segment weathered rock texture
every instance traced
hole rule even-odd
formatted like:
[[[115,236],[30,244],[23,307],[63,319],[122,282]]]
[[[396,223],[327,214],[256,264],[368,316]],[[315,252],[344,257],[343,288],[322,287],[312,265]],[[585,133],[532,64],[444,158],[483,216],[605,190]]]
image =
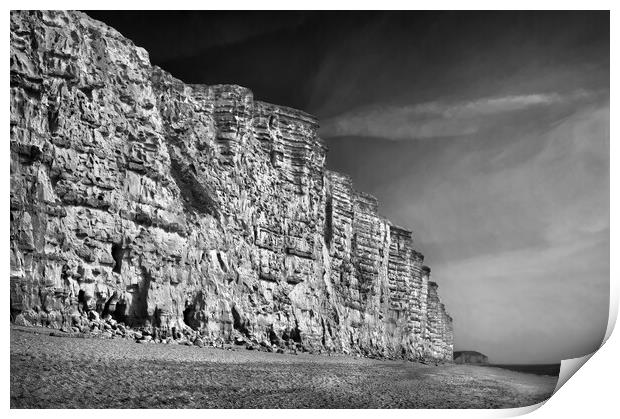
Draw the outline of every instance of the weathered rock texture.
[[[229,85],[187,85],[149,63],[147,52],[105,25],[77,12],[11,12],[11,312],[27,322],[59,327],[93,311],[135,327],[146,326],[165,331],[190,327],[209,338],[229,340],[242,336],[270,346],[415,359],[452,360],[451,320],[437,296],[437,284],[429,280],[429,270],[422,266],[423,256],[413,249],[411,234],[378,215],[376,198],[354,190],[349,176],[325,170],[326,147],[317,134],[318,120],[304,112],[255,100],[250,89]]]

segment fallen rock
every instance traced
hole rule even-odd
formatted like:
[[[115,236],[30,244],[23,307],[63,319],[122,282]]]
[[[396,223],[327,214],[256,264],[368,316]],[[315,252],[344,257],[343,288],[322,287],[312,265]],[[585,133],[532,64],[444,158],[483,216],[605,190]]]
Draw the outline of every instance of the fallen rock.
[[[32,324],[27,320],[25,318],[22,314],[20,314],[16,316],[15,320],[15,324],[19,326],[32,326]]]

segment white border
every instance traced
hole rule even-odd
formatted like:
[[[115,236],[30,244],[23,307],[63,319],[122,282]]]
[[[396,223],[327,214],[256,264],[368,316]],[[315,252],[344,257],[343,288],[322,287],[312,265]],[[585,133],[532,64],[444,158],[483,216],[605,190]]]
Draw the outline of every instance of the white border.
[[[617,317],[618,307],[618,266],[613,257],[611,259],[610,316],[606,337],[607,341],[578,372],[576,378],[568,381],[547,403],[527,408],[499,410],[384,410],[377,412],[370,410],[256,410],[252,412],[222,410],[198,411],[177,411],[153,410],[136,412],[119,410],[94,410],[87,413],[92,418],[107,418],[111,415],[123,417],[143,413],[156,418],[176,416],[203,418],[205,414],[221,417],[241,417],[249,414],[258,419],[288,418],[292,415],[301,418],[314,418],[318,415],[354,417],[366,416],[373,418],[386,415],[405,418],[418,417],[507,417],[531,412],[532,417],[611,417],[618,412],[616,400],[617,396],[618,361],[615,356],[620,353],[620,345],[617,334],[611,334]],[[104,2],[57,1],[53,2],[33,1],[8,2],[7,13],[1,23],[8,33],[8,9],[116,9],[120,10],[141,9],[177,10],[188,9],[256,9],[258,4],[262,9],[331,9],[374,9],[461,10],[467,7],[475,10],[486,9],[510,10],[523,9],[541,10],[550,9],[586,9],[611,10],[611,44],[618,48],[618,19],[612,5],[618,2],[593,0],[587,2],[571,1],[551,1],[529,0],[496,2],[488,1],[454,1],[412,2],[384,0],[380,2],[346,1],[276,1],[264,0],[258,3],[246,1],[206,2],[178,0],[174,2],[109,0]],[[10,171],[9,154],[7,149],[0,156],[5,173],[0,182],[3,197],[2,206],[5,217],[2,226],[3,238],[1,254],[5,274],[9,272],[9,248],[7,239],[9,235],[8,206]],[[4,352],[3,375],[4,405],[8,414],[15,417],[31,417],[40,413],[36,411],[9,409],[9,326],[7,322],[2,324],[1,336]],[[619,214],[618,195],[618,172],[613,163],[618,161],[618,144],[611,140],[611,214]],[[616,217],[611,216],[611,255],[617,255]],[[618,53],[611,47],[611,74],[618,74]],[[65,417],[79,412],[60,410],[51,410],[43,413],[52,417]],[[611,139],[615,138],[617,115],[615,108],[611,105]],[[5,275],[3,299],[5,310],[9,307],[8,279]],[[2,102],[5,121],[5,132],[8,136],[8,100]],[[5,70],[9,64],[8,42],[2,45]],[[611,81],[611,101],[618,97],[616,85]],[[7,138],[5,147],[9,146]]]

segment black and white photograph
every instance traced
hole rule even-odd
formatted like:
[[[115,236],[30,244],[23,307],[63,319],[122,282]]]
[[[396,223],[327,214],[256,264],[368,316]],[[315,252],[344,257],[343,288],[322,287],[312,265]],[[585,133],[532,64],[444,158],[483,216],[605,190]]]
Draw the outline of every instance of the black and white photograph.
[[[610,10],[19,10],[16,3],[10,16],[10,148],[6,158],[10,242],[7,253],[10,354],[10,409],[512,409],[544,404],[565,381],[565,360],[583,358],[598,350],[608,336],[612,302],[610,286]]]

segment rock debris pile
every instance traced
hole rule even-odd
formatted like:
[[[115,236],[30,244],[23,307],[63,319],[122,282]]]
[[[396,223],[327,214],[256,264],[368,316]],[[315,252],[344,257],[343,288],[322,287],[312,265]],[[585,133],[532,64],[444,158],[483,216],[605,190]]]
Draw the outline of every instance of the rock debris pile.
[[[325,169],[326,147],[317,134],[318,120],[301,111],[255,100],[250,89],[232,85],[187,85],[149,62],[148,53],[111,28],[78,12],[12,11],[10,26],[11,255],[10,292],[12,320],[21,325],[43,325],[76,333],[95,332],[109,337],[128,336],[143,341],[190,341],[195,344],[240,344],[272,351],[337,352],[379,357],[442,361],[452,359],[452,321],[443,306],[422,255],[413,249],[412,234],[378,215],[376,198],[354,190],[350,177]]]

